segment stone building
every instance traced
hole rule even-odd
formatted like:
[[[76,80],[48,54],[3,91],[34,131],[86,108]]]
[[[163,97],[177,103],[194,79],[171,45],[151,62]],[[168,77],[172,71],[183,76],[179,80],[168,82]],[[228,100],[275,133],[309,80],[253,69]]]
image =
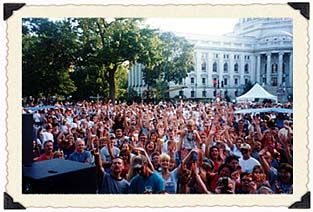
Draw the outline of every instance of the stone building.
[[[199,99],[214,98],[217,96],[225,97],[227,96],[233,99],[237,96],[241,95],[246,84],[250,82],[253,84],[257,82],[271,93],[278,96],[278,101],[285,102],[288,98],[292,98],[293,92],[293,26],[292,19],[288,18],[241,18],[238,23],[234,26],[233,32],[220,36],[202,36],[189,34],[184,36],[194,45],[194,70],[188,74],[181,84],[175,84],[169,81],[169,95],[171,98],[180,97],[184,97],[188,99]],[[129,87],[135,89],[138,93],[142,93],[147,87],[142,79],[141,65],[137,64],[129,70]]]

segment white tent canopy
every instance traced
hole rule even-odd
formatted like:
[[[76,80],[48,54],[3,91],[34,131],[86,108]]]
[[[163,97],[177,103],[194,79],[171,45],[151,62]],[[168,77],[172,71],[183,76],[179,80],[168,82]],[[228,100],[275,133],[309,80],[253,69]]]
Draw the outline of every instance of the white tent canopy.
[[[277,96],[275,96],[266,91],[264,88],[257,83],[256,83],[248,92],[243,95],[236,98],[237,102],[240,102],[253,101],[257,98],[262,99],[271,99],[277,102]]]

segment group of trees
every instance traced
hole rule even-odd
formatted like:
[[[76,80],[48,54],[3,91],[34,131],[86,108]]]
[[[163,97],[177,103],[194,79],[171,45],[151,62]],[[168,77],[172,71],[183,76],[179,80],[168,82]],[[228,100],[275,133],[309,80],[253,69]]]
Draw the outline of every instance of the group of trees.
[[[23,96],[30,96],[44,98],[51,96],[71,96],[76,99],[84,99],[98,94],[114,101],[115,98],[124,99],[130,95],[134,95],[134,92],[127,92],[127,71],[134,63],[140,63],[144,65],[143,78],[149,89],[157,89],[162,96],[167,82],[173,81],[177,83],[181,82],[193,68],[193,46],[184,39],[169,32],[160,32],[145,25],[144,19],[136,18],[117,18],[113,19],[99,18],[71,18],[56,20],[37,18],[24,18],[22,28],[22,89]]]

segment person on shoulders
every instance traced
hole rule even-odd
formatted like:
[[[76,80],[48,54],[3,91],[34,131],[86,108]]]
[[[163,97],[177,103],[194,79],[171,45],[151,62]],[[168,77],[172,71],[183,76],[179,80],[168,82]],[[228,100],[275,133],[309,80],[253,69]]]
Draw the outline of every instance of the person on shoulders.
[[[102,161],[103,166],[107,172],[109,170],[111,166],[112,159],[120,155],[120,150],[118,147],[114,146],[115,140],[115,136],[114,136],[111,134],[109,139],[107,139],[106,144],[107,145],[102,148],[101,148],[100,152],[100,156]]]

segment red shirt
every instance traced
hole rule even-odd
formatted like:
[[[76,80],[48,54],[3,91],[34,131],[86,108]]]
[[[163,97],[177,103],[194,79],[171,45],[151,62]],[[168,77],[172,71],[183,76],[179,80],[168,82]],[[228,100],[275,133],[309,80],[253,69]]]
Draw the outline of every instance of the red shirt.
[[[44,153],[41,155],[40,156],[37,161],[41,161],[53,159],[54,153],[52,152],[51,151],[50,155],[48,155],[45,153]]]
[[[208,187],[209,191],[216,193],[215,192],[215,188],[216,190],[218,180],[220,177],[217,173],[213,173],[209,175],[208,182]]]

